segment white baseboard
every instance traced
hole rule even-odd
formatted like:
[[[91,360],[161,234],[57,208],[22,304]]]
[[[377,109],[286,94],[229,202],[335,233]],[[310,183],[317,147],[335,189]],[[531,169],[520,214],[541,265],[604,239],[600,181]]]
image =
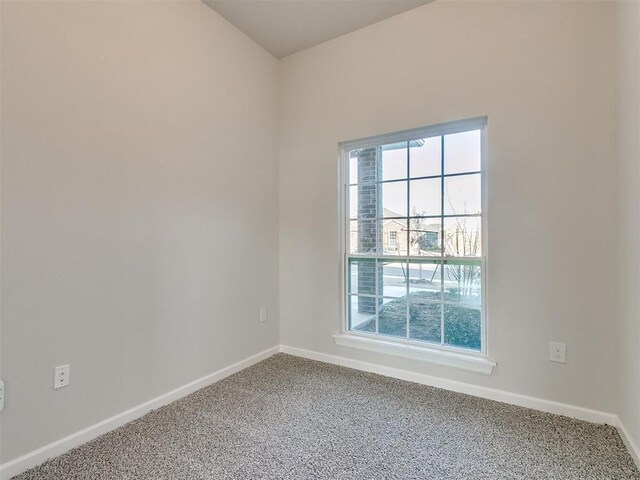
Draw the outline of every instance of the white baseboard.
[[[613,414],[543,399],[475,385],[380,365],[339,356],[331,355],[303,349],[281,345],[279,351],[292,355],[369,372],[457,392],[505,403],[569,417],[594,423],[607,424],[614,426],[618,425],[617,415]]]
[[[640,471],[640,448],[634,441],[625,427],[621,420],[617,417],[617,423],[616,427],[623,441],[634,461]]]
[[[196,380],[130,409],[42,447],[12,460],[0,466],[0,479],[6,480],[40,464],[50,458],[60,455],[97,437],[140,417],[153,410],[170,403],[242,370],[271,356],[279,351],[279,346],[271,348]]]

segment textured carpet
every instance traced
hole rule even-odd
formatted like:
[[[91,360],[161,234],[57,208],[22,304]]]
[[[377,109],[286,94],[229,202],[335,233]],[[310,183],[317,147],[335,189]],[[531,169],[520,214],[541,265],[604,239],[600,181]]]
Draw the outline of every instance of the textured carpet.
[[[639,474],[615,429],[420,385],[280,354],[145,416],[15,478],[22,479],[400,479],[640,479]]]

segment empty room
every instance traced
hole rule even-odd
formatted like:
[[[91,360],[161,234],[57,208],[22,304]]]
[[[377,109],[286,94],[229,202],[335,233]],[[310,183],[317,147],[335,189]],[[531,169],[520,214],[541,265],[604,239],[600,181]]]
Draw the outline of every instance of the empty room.
[[[640,480],[640,0],[0,0],[0,480],[245,480]]]

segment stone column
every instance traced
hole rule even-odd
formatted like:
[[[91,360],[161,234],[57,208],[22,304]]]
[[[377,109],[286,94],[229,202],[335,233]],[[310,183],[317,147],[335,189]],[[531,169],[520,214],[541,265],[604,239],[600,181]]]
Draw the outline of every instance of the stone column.
[[[376,147],[362,149],[357,153],[358,163],[358,252],[363,253],[380,253],[377,248],[382,245],[382,223],[374,220],[377,216],[381,216],[382,208],[382,193],[379,185],[375,183],[378,179],[379,165],[379,160]],[[360,261],[358,267],[358,291],[362,293],[375,294],[375,261]],[[375,298],[359,297],[358,307],[359,313],[375,313]],[[379,281],[378,291],[381,296],[382,286]],[[382,267],[377,268],[381,274]]]

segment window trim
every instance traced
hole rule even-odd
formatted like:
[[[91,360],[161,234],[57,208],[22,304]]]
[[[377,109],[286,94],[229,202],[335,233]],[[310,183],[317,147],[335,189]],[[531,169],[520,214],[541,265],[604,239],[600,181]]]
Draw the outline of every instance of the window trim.
[[[385,354],[451,367],[483,374],[490,375],[496,364],[483,355],[470,354],[468,350],[461,352],[457,349],[451,348],[441,348],[437,345],[431,346],[427,344],[404,339],[394,339],[390,337],[375,337],[369,334],[353,332],[352,331],[333,336],[336,345]]]
[[[340,319],[340,333],[334,336],[335,344],[362,349],[445,365],[489,375],[496,364],[489,359],[488,340],[487,291],[487,253],[488,248],[487,209],[487,144],[486,140],[488,119],[483,116],[380,135],[339,143],[338,167],[339,201],[340,274],[339,291]],[[482,292],[481,350],[477,351],[447,345],[435,344],[360,332],[349,331],[348,320],[348,261],[350,240],[349,183],[349,167],[348,152],[353,149],[369,147],[373,144],[384,144],[400,142],[464,132],[472,130],[481,130],[481,219],[482,251],[480,255]]]

